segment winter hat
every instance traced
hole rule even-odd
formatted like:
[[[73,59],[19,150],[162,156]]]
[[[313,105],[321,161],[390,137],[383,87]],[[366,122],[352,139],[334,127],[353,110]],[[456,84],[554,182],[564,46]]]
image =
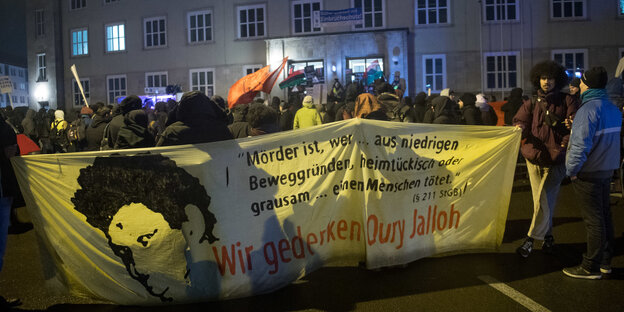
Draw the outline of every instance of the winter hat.
[[[306,96],[305,96],[302,103],[304,104],[302,105],[307,105],[305,104],[311,105],[313,104],[313,100],[312,96],[308,95]]]
[[[574,87],[579,88],[580,86],[580,79],[575,77],[574,80],[573,78],[569,85]]]
[[[93,111],[90,107],[86,106],[83,106],[80,111],[80,115],[89,115],[89,116],[93,115]]]
[[[465,105],[474,105],[476,101],[476,97],[474,94],[470,93],[464,93],[460,98],[460,102],[461,100],[464,104]]]
[[[60,110],[55,110],[54,114],[55,118],[55,120],[64,120],[64,111]]]
[[[585,72],[580,80],[591,89],[604,89],[608,81],[608,75],[605,68],[601,66],[597,67],[594,67]]]
[[[135,95],[130,95],[123,99],[121,103],[119,104],[119,108],[124,115],[133,110],[140,109],[142,108],[142,99]]]

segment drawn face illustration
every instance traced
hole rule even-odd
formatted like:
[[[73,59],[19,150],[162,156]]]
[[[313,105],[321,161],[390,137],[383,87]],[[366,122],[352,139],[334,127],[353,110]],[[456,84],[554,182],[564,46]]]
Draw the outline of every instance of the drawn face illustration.
[[[134,267],[137,272],[149,275],[147,282],[154,292],[171,297],[176,295],[184,294],[185,278],[187,267],[184,252],[187,245],[181,230],[172,229],[162,215],[149,209],[143,204],[132,203],[123,207],[114,215],[109,228],[109,234],[113,244],[129,247],[134,259]]]

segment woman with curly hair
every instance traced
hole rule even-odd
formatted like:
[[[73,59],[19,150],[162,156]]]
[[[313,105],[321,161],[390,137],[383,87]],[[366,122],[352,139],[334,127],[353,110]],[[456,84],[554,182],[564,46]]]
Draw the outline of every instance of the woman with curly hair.
[[[531,81],[537,92],[533,99],[522,105],[513,119],[513,125],[520,127],[522,131],[522,139],[521,152],[526,161],[532,191],[534,210],[532,221],[525,240],[521,246],[515,250],[523,257],[528,257],[532,251],[534,239],[543,240],[542,250],[547,253],[553,253],[554,238],[552,234],[552,219],[561,182],[565,176],[565,154],[571,132],[565,127],[564,120],[572,118],[579,106],[578,99],[560,91],[568,82],[568,77],[564,68],[559,64],[551,60],[538,63],[532,69],[530,75]]]

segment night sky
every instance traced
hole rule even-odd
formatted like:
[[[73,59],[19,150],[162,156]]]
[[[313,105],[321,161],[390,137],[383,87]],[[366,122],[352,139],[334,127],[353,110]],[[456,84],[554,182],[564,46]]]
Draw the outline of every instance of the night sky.
[[[23,67],[27,67],[26,45],[25,0],[0,0],[0,63],[6,63]]]

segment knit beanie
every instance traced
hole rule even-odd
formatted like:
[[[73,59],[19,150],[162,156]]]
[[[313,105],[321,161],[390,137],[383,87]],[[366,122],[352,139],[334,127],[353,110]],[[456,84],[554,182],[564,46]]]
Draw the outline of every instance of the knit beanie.
[[[586,85],[591,89],[604,89],[608,81],[608,75],[605,68],[601,66],[597,67],[594,67],[585,72],[581,78],[582,82]]]
[[[83,106],[80,111],[80,115],[89,115],[89,116],[93,115],[93,111],[90,107],[86,106]]]

